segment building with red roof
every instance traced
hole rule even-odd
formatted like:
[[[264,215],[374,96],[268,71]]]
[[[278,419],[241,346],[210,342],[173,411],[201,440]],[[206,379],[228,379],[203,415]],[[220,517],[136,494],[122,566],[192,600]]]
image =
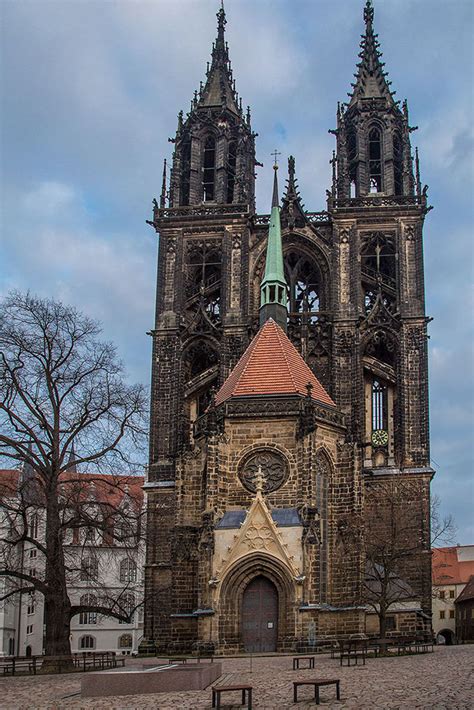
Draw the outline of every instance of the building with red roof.
[[[457,618],[457,603],[467,584],[474,574],[474,545],[457,546],[434,548],[432,552],[433,615],[432,623],[434,632],[438,637],[440,641],[450,644],[460,639]]]

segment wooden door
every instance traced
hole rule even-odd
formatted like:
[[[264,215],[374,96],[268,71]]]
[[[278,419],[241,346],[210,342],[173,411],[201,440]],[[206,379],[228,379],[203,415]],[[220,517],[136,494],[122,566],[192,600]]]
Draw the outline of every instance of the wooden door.
[[[251,653],[276,651],[278,630],[278,593],[274,584],[264,576],[258,576],[252,580],[244,591],[242,607],[242,638],[245,651]]]

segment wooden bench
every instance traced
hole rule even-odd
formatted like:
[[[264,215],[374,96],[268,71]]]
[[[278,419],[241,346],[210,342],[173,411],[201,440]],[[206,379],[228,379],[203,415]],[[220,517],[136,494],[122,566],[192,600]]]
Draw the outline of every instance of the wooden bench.
[[[340,642],[340,665],[342,666],[344,661],[347,661],[347,666],[350,666],[354,660],[354,665],[358,665],[359,660],[360,658],[365,666],[367,651],[367,641],[365,640],[353,639],[355,640],[346,640]]]
[[[0,666],[3,670],[3,675],[14,675],[18,672],[27,671],[28,673],[36,675],[37,670],[36,657],[32,656],[31,657],[25,656],[27,657],[5,657],[1,659]]]
[[[300,668],[300,661],[307,661],[309,662],[307,666],[306,665],[306,669],[314,669],[315,667],[315,657],[313,656],[297,656],[293,658],[293,670],[301,669]]]
[[[314,687],[315,697],[315,701],[318,705],[320,701],[319,689],[324,686],[335,685],[336,687],[336,696],[337,700],[340,700],[340,679],[317,679],[315,680],[305,680],[293,681],[293,702],[296,703],[298,702],[297,696],[299,686],[309,685]]]
[[[175,657],[173,658],[169,658],[168,660],[168,664],[174,664],[179,663],[186,664],[187,662],[187,657]]]
[[[230,685],[221,684],[212,686],[212,707],[219,710],[221,706],[221,693],[241,691],[242,695],[242,705],[248,704],[247,705],[248,710],[252,710],[252,686],[246,684],[238,685],[240,684]]]

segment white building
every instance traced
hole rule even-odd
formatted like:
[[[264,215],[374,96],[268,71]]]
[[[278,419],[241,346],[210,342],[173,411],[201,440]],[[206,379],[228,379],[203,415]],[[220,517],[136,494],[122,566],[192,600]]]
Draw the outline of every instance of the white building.
[[[124,516],[116,526],[109,525],[102,530],[87,526],[66,530],[64,541],[65,557],[67,561],[70,598],[72,604],[105,605],[107,600],[116,599],[123,610],[134,611],[131,623],[120,622],[117,618],[90,612],[78,614],[71,619],[71,651],[112,651],[125,654],[136,653],[143,634],[144,544],[139,530],[124,526],[124,521],[133,520],[138,526],[139,516]],[[0,604],[0,655],[39,655],[43,653],[43,596],[38,592],[23,591],[14,594]],[[114,497],[114,508],[143,510],[143,477],[128,477],[132,485],[120,486],[116,485],[117,477],[102,475],[98,477],[74,472],[74,480],[83,476],[86,484],[80,494],[82,498],[87,497],[86,507],[92,519],[103,511]],[[11,512],[8,501],[13,502],[21,484],[23,472],[14,470],[0,470],[0,538],[5,539],[11,528]],[[44,566],[44,559],[40,550],[31,542],[22,542],[14,548],[16,568],[40,577]],[[38,541],[44,539],[44,514],[40,507],[29,516],[29,536]],[[0,577],[0,598],[15,588],[7,577]]]
[[[439,642],[451,644],[456,642],[455,610],[455,601],[466,585],[471,575],[474,575],[474,545],[439,548],[433,549],[432,567],[433,587],[433,614],[432,621],[433,631]]]

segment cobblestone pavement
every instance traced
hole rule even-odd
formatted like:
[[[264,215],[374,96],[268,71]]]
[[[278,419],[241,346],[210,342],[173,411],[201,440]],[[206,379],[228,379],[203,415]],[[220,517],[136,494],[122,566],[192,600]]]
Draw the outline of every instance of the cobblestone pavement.
[[[341,702],[335,701],[335,687],[321,689],[321,707],[337,709],[370,709],[414,710],[419,708],[437,710],[472,710],[474,706],[474,646],[437,647],[433,654],[377,659],[368,659],[365,666],[340,667],[339,662],[326,656],[316,656],[316,671],[304,670],[292,671],[292,658],[287,656],[253,658],[251,672],[249,658],[222,659],[224,673],[238,673],[242,680],[249,680],[254,689],[254,709],[269,710],[291,708],[305,709],[316,706],[311,701],[312,692],[311,688],[300,688],[301,700],[296,706],[292,702],[292,680],[314,677],[341,678]],[[62,676],[29,676],[0,679],[0,708],[7,710],[54,710],[88,708],[100,710],[130,710],[152,708],[156,710],[200,710],[211,707],[211,688],[201,691],[102,698],[80,698],[81,674],[69,674]],[[232,701],[234,708],[238,707],[239,693],[234,696],[222,696],[227,709]],[[141,667],[143,660],[131,659],[126,667]]]

